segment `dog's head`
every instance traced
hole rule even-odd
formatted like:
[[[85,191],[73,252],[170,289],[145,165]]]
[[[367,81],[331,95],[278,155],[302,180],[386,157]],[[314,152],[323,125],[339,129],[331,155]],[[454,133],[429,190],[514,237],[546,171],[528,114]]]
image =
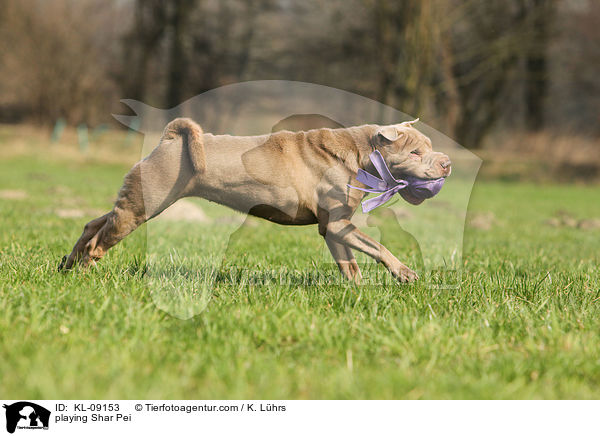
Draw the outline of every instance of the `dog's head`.
[[[433,151],[431,140],[412,126],[419,119],[394,125],[382,126],[376,130],[372,139],[374,145],[383,156],[394,177],[398,179],[408,176],[426,180],[430,180],[448,177],[451,172],[451,162],[449,157],[443,153]],[[411,196],[405,189],[399,192],[405,200],[412,204],[420,204],[423,200]]]

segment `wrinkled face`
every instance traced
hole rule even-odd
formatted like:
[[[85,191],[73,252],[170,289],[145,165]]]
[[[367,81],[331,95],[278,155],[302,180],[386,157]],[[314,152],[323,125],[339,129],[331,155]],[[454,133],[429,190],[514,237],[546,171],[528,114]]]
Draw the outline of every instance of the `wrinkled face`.
[[[451,162],[448,156],[442,153],[433,151],[430,139],[412,126],[413,121],[394,125],[380,127],[375,134],[374,142],[384,158],[394,177],[400,179],[404,176],[411,176],[422,179],[429,180],[448,177],[451,172]],[[403,190],[399,192],[404,199],[413,204],[418,204],[424,201],[414,198]]]

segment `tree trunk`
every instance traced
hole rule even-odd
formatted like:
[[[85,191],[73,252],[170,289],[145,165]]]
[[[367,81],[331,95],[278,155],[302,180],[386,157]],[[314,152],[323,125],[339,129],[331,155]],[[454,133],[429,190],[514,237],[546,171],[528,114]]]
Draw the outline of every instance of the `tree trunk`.
[[[169,55],[168,78],[166,102],[168,107],[172,108],[182,103],[184,84],[185,86],[185,73],[187,68],[184,43],[187,27],[191,10],[194,4],[194,0],[175,0],[171,3],[173,8],[169,24],[171,33],[171,37],[169,47]]]
[[[533,0],[529,13],[530,17],[529,24],[533,37],[525,59],[526,78],[525,83],[525,99],[526,121],[527,127],[531,130],[536,131],[541,129],[544,124],[544,105],[547,92],[548,73],[547,62],[548,28],[550,23],[552,12],[552,0]]]

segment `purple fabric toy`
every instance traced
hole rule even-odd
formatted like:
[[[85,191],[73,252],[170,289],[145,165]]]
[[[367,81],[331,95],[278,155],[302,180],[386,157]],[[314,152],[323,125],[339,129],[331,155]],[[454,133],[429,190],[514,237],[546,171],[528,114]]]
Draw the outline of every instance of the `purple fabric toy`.
[[[421,200],[433,197],[440,191],[446,178],[441,178],[430,180],[426,180],[413,177],[405,177],[405,179],[396,180],[392,175],[383,158],[379,151],[375,150],[369,155],[370,159],[378,173],[383,178],[380,179],[367,172],[362,169],[358,169],[357,180],[371,188],[369,189],[347,185],[348,187],[370,193],[383,193],[380,195],[362,202],[362,211],[366,213],[383,204],[390,200],[396,193],[403,189],[407,189],[411,196]]]

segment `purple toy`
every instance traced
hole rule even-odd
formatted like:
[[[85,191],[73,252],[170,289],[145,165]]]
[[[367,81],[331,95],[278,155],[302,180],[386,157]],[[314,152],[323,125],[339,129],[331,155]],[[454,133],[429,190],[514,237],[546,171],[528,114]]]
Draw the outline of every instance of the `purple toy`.
[[[375,150],[369,155],[370,159],[378,173],[383,178],[380,179],[367,172],[362,169],[358,169],[357,180],[372,189],[361,188],[350,185],[348,187],[371,193],[383,193],[380,195],[362,202],[362,211],[366,213],[383,204],[390,200],[399,191],[406,188],[409,194],[418,200],[423,200],[435,196],[441,189],[446,178],[441,178],[430,180],[426,180],[413,177],[408,177],[398,180],[393,177],[391,173],[379,151]]]

